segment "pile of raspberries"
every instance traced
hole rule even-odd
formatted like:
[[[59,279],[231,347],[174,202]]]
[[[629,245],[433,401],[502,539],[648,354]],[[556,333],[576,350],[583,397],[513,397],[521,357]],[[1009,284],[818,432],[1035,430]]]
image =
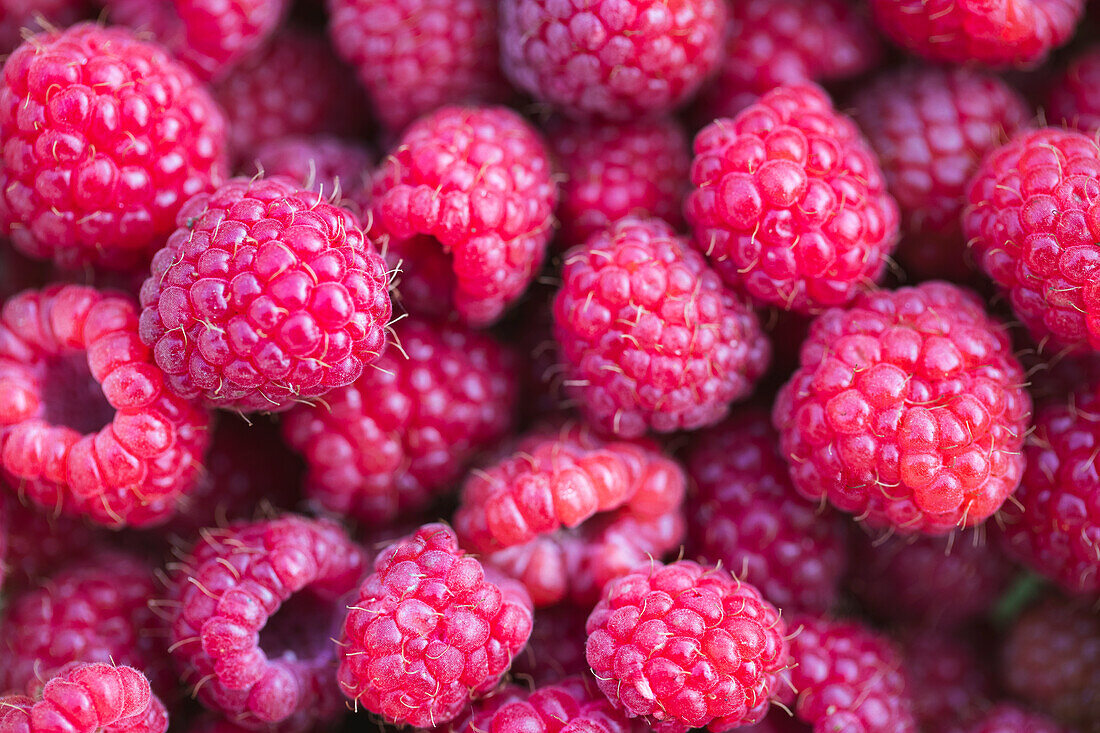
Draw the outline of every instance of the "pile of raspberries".
[[[1100,733],[1100,6],[1066,0],[0,0],[0,733],[333,733],[414,729],[440,733]]]

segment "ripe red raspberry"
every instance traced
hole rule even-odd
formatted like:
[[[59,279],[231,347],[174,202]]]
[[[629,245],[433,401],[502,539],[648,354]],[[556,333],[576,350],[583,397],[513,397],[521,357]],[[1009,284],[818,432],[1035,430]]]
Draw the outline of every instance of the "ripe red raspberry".
[[[282,518],[209,530],[171,574],[169,595],[171,655],[185,682],[204,705],[251,729],[284,722],[288,728],[301,729],[336,718],[343,707],[335,684],[336,645],[332,642],[344,610],[343,596],[354,589],[363,572],[363,554],[335,523],[288,515]]]
[[[586,675],[589,669],[585,655],[585,627],[589,609],[568,603],[537,609],[530,638],[525,648],[513,661],[511,672],[513,678],[519,680],[529,680],[536,686],[547,685],[574,675]]]
[[[501,0],[500,32],[503,70],[515,86],[574,118],[597,117],[626,121],[650,113],[669,112],[690,98],[719,64],[728,13],[726,3],[719,0],[592,0],[582,3],[564,3],[553,0]]]
[[[6,302],[0,315],[0,469],[25,497],[46,510],[85,517],[108,527],[147,526],[166,520],[175,510],[178,500],[194,485],[208,441],[209,416],[165,388],[151,352],[138,338],[138,311],[128,299],[81,286],[52,286],[40,291],[26,291]]]
[[[890,192],[899,203],[904,236],[896,255],[910,274],[922,279],[939,277],[964,280],[972,271],[966,260],[960,217],[966,202],[966,184],[979,167],[983,157],[1024,125],[1031,114],[1023,97],[996,76],[962,68],[909,67],[880,75],[855,96],[855,116],[879,156]]]
[[[180,211],[177,230],[154,258],[151,275],[142,287],[141,338],[152,350],[169,386],[179,394],[212,406],[243,411],[280,411],[353,382],[386,346],[385,328],[391,315],[387,275],[381,258],[363,234],[353,214],[277,176],[269,179],[233,179],[212,193],[196,196]]]
[[[936,630],[923,629],[906,635],[902,642],[905,660],[905,669],[916,719],[926,731],[943,730],[948,723],[958,725],[976,720],[989,705],[994,695],[993,679],[982,655],[965,630],[951,634]],[[945,598],[960,599],[960,596],[942,596],[941,603]]]
[[[23,505],[12,491],[3,490],[4,485],[0,482],[0,533],[6,546],[0,566],[0,573],[3,577],[3,592],[12,595],[39,585],[43,578],[49,575],[71,558],[96,551],[101,543],[99,538],[88,525],[73,517],[55,516],[47,510]]]
[[[857,622],[834,621],[802,616],[789,621],[793,636],[790,642],[791,682],[798,695],[794,712],[798,719],[813,726],[814,731],[889,731],[893,733],[916,733],[917,727],[901,654],[890,641]]]
[[[1046,119],[1052,124],[1064,124],[1092,137],[1100,128],[1100,47],[1091,47],[1073,59],[1062,75],[1054,82],[1049,94],[1046,110]]]
[[[554,301],[554,331],[566,369],[565,385],[591,423],[607,433],[637,438],[649,429],[659,432],[694,429],[718,422],[728,413],[730,403],[749,394],[755,381],[765,372],[771,349],[750,306],[729,291],[701,257],[661,219],[623,219],[567,253],[562,274],[563,283]]]
[[[337,193],[356,202],[364,197],[369,185],[370,172],[374,159],[373,153],[362,144],[326,135],[311,136],[287,136],[262,143],[255,148],[253,163],[257,172],[267,176],[281,176],[289,178],[302,187],[331,198]]]
[[[444,315],[456,311],[460,319],[476,327],[492,324],[523,292],[539,270],[552,232],[552,216],[558,198],[547,151],[539,133],[514,111],[500,107],[445,107],[422,118],[408,128],[375,177],[372,194],[373,219],[369,234],[393,266],[402,265],[400,288],[405,305],[415,314]]]
[[[565,247],[582,244],[595,233],[628,216],[641,218],[656,217],[677,228],[682,224],[681,203],[689,184],[690,156],[688,139],[682,125],[671,117],[622,123],[574,122],[563,119],[554,120],[547,128],[547,139],[564,177],[558,214],[561,224],[558,240]]]
[[[391,348],[353,384],[329,393],[319,405],[294,407],[283,419],[282,428],[288,444],[303,455],[307,464],[306,495],[325,510],[373,524],[385,524],[400,516],[426,508],[435,497],[455,484],[468,464],[480,451],[494,447],[513,427],[518,397],[517,366],[514,354],[492,338],[457,325],[438,325],[418,318],[400,321],[396,331],[403,353]]]
[[[0,84],[0,137],[5,165],[0,166],[0,224],[20,251],[74,269],[94,265],[122,271],[143,264],[170,231],[178,210],[189,197],[222,183],[225,173],[225,121],[205,88],[158,45],[137,40],[128,30],[81,23],[66,30],[40,33],[25,42],[7,59]]]
[[[339,53],[355,70],[368,95],[374,115],[391,131],[398,132],[419,117],[445,105],[462,103],[489,104],[506,101],[510,93],[498,66],[497,9],[495,0],[327,0],[330,15],[329,32]]]
[[[898,233],[898,207],[889,194],[875,155],[850,120],[835,112],[827,95],[814,85],[799,85],[774,89],[732,120],[720,119],[703,129],[695,139],[692,178],[694,187],[685,204],[685,214],[694,231],[694,245],[709,258],[716,271],[729,283],[762,302],[806,314],[845,303],[881,278]]]
[[[391,724],[424,727],[439,725],[454,719],[470,701],[493,690],[531,634],[532,614],[530,600],[519,585],[511,581],[492,582],[478,561],[461,550],[454,532],[444,524],[428,524],[406,539],[391,546],[375,560],[374,572],[365,580],[346,617],[338,681],[345,695],[371,712],[382,716]]]
[[[836,515],[795,493],[786,463],[778,453],[778,438],[764,410],[748,409],[735,413],[727,422],[696,435],[682,457],[695,489],[689,503],[688,553],[729,569],[732,574],[758,587],[767,599],[785,611],[826,612],[834,606],[847,565],[846,531]]]
[[[46,27],[64,28],[87,16],[91,9],[88,0],[0,0],[0,54],[8,54],[22,43],[25,28],[37,32]]]
[[[970,292],[946,283],[930,282],[911,288],[862,294],[848,309],[830,309],[815,321],[801,351],[800,368],[780,392],[772,414],[796,490],[811,499],[825,499],[874,527],[890,526],[902,533],[944,534],[954,528],[980,524],[995,512],[1017,487],[1025,465],[1021,452],[1031,416],[1031,401],[1024,387],[1024,371],[1013,355],[1006,331],[985,313],[982,303]]]
[[[1043,61],[1050,51],[1069,41],[1084,11],[1085,0],[871,0],[870,5],[879,29],[906,50],[930,60],[958,64],[973,62],[990,66],[1033,66]]]
[[[785,628],[777,610],[752,586],[735,580],[725,571],[684,560],[667,565],[657,563],[608,583],[588,620],[586,656],[598,685],[616,708],[624,710],[629,717],[643,717],[661,733],[673,733],[704,726],[717,733],[760,721],[767,712],[770,697],[777,691],[777,678],[787,659]]]
[[[965,733],[1073,733],[1052,720],[1012,703],[1002,703],[989,711],[981,718],[965,729]]]
[[[1100,145],[1082,133],[1046,128],[1021,134],[989,155],[971,181],[967,193],[968,204],[963,216],[964,231],[980,267],[1006,293],[1016,315],[1029,328],[1036,341],[1079,351],[1100,350],[1100,243]]]

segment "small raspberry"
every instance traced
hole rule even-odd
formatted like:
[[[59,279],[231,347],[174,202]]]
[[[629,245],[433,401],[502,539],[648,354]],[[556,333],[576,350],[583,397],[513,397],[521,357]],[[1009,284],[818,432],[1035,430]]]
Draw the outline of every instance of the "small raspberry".
[[[870,5],[879,29],[905,50],[930,60],[959,64],[971,62],[992,66],[1033,66],[1043,61],[1051,50],[1066,43],[1071,37],[1084,12],[1085,0],[871,0]]]
[[[574,675],[586,675],[589,669],[585,655],[586,625],[588,610],[576,605],[567,603],[537,609],[531,635],[525,649],[513,659],[511,673],[513,678],[519,680],[529,680],[536,686],[547,685]]]
[[[88,16],[91,8],[88,0],[0,0],[0,54],[8,54],[23,42],[24,29],[30,29],[36,32],[50,27],[59,28],[67,27]]]
[[[170,387],[179,394],[214,406],[242,411],[280,411],[353,382],[386,346],[385,328],[391,315],[387,278],[382,260],[364,236],[354,215],[281,177],[262,179],[232,179],[213,193],[193,197],[179,213],[178,228],[154,259],[151,275],[142,287],[141,338],[153,351]]]
[[[226,122],[205,88],[157,45],[137,40],[128,30],[81,23],[63,31],[46,31],[27,40],[6,60],[0,85],[0,136],[5,164],[0,167],[0,223],[16,247],[33,258],[52,259],[65,268],[79,269],[91,265],[124,271],[143,264],[171,229],[177,212],[188,198],[222,183],[225,174]]]
[[[827,611],[835,605],[847,564],[846,531],[836,515],[804,499],[792,488],[788,467],[778,452],[778,438],[764,410],[747,409],[734,414],[727,422],[694,436],[682,459],[696,490],[689,503],[688,553],[727,568],[737,577],[758,587],[767,599],[785,611]]]
[[[880,159],[890,192],[900,206],[904,236],[896,257],[911,275],[921,278],[942,277],[963,281],[972,271],[966,260],[960,217],[966,202],[966,185],[985,155],[1023,126],[1030,115],[1024,98],[997,77],[964,68],[909,67],[880,75],[855,96],[855,116]]]
[[[786,630],[777,610],[760,596],[753,586],[736,581],[723,570],[681,561],[667,565],[657,563],[608,583],[588,620],[586,656],[598,685],[614,706],[632,717],[642,717],[658,731],[667,733],[705,726],[717,733],[761,720],[769,708],[769,699],[777,690],[777,677],[787,658]]]
[[[3,592],[11,596],[35,587],[72,557],[97,551],[100,539],[86,524],[73,517],[54,515],[37,507],[27,507],[20,502],[13,491],[9,492],[0,480],[0,533],[6,546],[0,565],[0,573],[3,577]]]
[[[375,177],[372,194],[373,220],[369,233],[394,266],[400,263],[402,271],[400,287],[405,304],[417,315],[444,315],[456,310],[460,319],[476,327],[491,324],[523,293],[542,263],[552,231],[552,216],[558,198],[547,151],[538,132],[516,113],[503,107],[475,108],[446,107],[423,117],[408,128]]]
[[[284,176],[306,189],[330,198],[336,193],[354,200],[362,199],[369,188],[370,170],[374,160],[374,154],[362,144],[326,135],[311,136],[288,136],[268,141],[256,146],[253,162],[256,172],[266,176]]]
[[[1013,703],[1002,703],[989,711],[981,718],[965,729],[965,733],[1073,733],[1055,722],[1039,714],[1030,711]]]
[[[335,685],[336,647],[332,640],[345,606],[341,598],[355,588],[363,572],[363,554],[335,523],[288,515],[282,518],[209,530],[171,574],[169,594],[171,655],[184,680],[203,704],[245,727],[259,729],[278,722],[297,729],[335,719],[343,707]]]
[[[961,724],[976,720],[994,697],[994,686],[991,674],[972,639],[961,632],[950,634],[934,630],[923,629],[907,634],[901,643],[905,658],[905,669],[916,718],[924,730],[943,730],[946,723]],[[946,597],[956,601],[963,596],[941,596],[941,603]],[[1028,729],[1020,728],[1019,733]]]
[[[694,231],[694,245],[709,258],[716,271],[729,283],[762,302],[805,313],[844,304],[881,278],[898,233],[898,208],[890,196],[876,158],[852,121],[835,112],[827,95],[814,85],[799,85],[774,89],[732,120],[720,119],[703,129],[695,139],[692,178],[694,187],[685,204],[685,214]]]
[[[1020,134],[988,156],[968,186],[963,228],[980,268],[1005,291],[1016,315],[1024,322],[1036,340],[1079,351],[1100,350],[1100,243],[1100,147],[1095,140],[1075,132],[1047,128]]]
[[[1073,59],[1062,75],[1053,83],[1046,107],[1046,119],[1053,124],[1064,124],[1091,137],[1100,131],[1100,47],[1091,47]]]
[[[515,356],[491,337],[456,325],[439,325],[419,319],[405,319],[395,329],[403,354],[391,348],[352,385],[330,392],[318,406],[297,406],[284,417],[282,425],[287,442],[305,457],[308,468],[306,491],[309,498],[326,510],[373,524],[385,524],[400,516],[426,508],[440,493],[451,488],[477,453],[492,447],[512,429],[518,398]]]
[[[750,306],[733,295],[699,255],[662,220],[625,219],[566,253],[561,288],[554,301],[554,331],[566,369],[566,389],[580,404],[581,411],[602,431],[633,438],[651,429],[660,432],[695,429],[722,420],[732,401],[750,394],[753,382],[765,372],[771,349]]]
[[[772,413],[796,489],[810,499],[825,499],[877,527],[889,526],[902,533],[944,534],[954,528],[977,525],[993,514],[1017,487],[1025,465],[1021,452],[1031,416],[1031,401],[1025,389],[1023,369],[1013,355],[1006,331],[985,313],[982,303],[971,292],[943,282],[928,282],[912,288],[861,294],[848,309],[829,309],[814,322],[801,351],[800,368],[780,392]]]
[[[391,546],[376,559],[373,573],[365,580],[346,616],[338,682],[347,697],[395,725],[436,726],[453,720],[473,698],[480,697],[494,689],[531,634],[532,612],[529,598],[519,585],[510,581],[494,582],[487,578],[479,561],[460,550],[454,532],[444,524],[426,524],[410,537]]]

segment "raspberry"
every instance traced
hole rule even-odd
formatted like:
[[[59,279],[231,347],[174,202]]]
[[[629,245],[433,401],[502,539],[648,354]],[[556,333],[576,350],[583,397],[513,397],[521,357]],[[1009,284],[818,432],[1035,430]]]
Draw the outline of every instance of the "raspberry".
[[[30,28],[35,32],[47,27],[66,27],[87,16],[90,9],[88,0],[0,0],[0,54],[8,54],[22,43],[24,30]]]
[[[546,685],[574,675],[586,675],[589,669],[585,656],[585,628],[588,611],[579,606],[568,604],[561,604],[544,608],[539,608],[534,617],[532,632],[526,648],[513,660],[511,672],[514,679],[529,681],[536,686]]]
[[[1007,295],[1014,312],[1030,330],[1036,341],[1079,351],[1100,350],[1100,279],[1096,278],[1100,260],[1100,148],[1094,140],[1075,132],[1047,128],[1020,134],[988,156],[967,187],[968,204],[963,216],[963,229],[981,268]]]
[[[991,675],[979,659],[979,652],[972,640],[962,633],[950,634],[937,631],[921,630],[908,635],[904,640],[905,666],[916,718],[925,730],[942,730],[946,722],[961,724],[977,719],[993,697],[994,689]],[[943,596],[940,600],[947,598],[956,599],[960,596]]]
[[[289,178],[304,188],[331,197],[338,193],[356,199],[363,198],[365,189],[369,189],[369,169],[373,164],[374,154],[363,145],[331,136],[319,135],[315,136],[289,136],[268,141],[256,146],[254,163],[257,172],[267,176],[281,176]]]
[[[547,152],[539,133],[516,113],[502,107],[474,108],[447,107],[425,116],[408,128],[375,177],[372,194],[373,218],[369,234],[393,265],[402,264],[401,292],[405,303],[415,314],[444,315],[456,310],[460,319],[476,327],[491,324],[523,293],[542,263],[552,231],[551,223],[557,196]]]
[[[859,92],[855,100],[855,115],[881,161],[889,190],[900,206],[904,236],[896,257],[911,275],[921,278],[944,277],[963,281],[972,271],[965,259],[960,218],[966,199],[966,185],[985,155],[1023,126],[1030,115],[1024,98],[997,77],[963,68],[949,69],[911,66],[882,74]]]
[[[1046,717],[1027,710],[1012,703],[1002,703],[991,710],[965,730],[965,733],[1020,733],[1024,731],[1028,733],[1072,733]]]
[[[344,628],[339,675],[340,687],[350,699],[393,724],[423,727],[439,725],[454,719],[471,700],[493,690],[530,635],[532,624],[531,602],[519,585],[510,581],[492,582],[478,561],[460,550],[454,532],[444,524],[428,524],[406,539],[391,546],[376,559],[373,573],[365,580],[354,603],[350,604]]]
[[[682,126],[670,117],[624,123],[574,122],[558,118],[547,129],[548,141],[564,177],[558,214],[561,224],[558,241],[567,246],[582,244],[595,233],[628,216],[660,218],[676,228],[682,223],[681,202],[689,183],[690,159],[688,139]]]
[[[0,315],[0,469],[25,497],[46,510],[82,516],[109,527],[148,526],[165,520],[175,511],[178,500],[193,486],[208,442],[209,416],[165,389],[151,352],[138,339],[138,313],[129,300],[81,286],[52,286],[40,291],[26,291],[6,302]]]
[[[37,586],[44,577],[49,575],[70,557],[95,551],[100,540],[87,525],[72,517],[52,515],[22,504],[0,484],[0,536],[6,547],[0,562],[0,574],[3,578],[3,591],[13,596],[21,591]]]
[[[894,644],[857,622],[831,621],[810,617],[798,617],[789,623],[796,631],[790,642],[790,655],[793,666],[790,671],[791,682],[798,694],[795,712],[798,719],[812,725],[815,731],[889,731],[893,733],[915,733],[917,729],[901,656]]]
[[[515,86],[572,117],[596,116],[616,120],[630,120],[645,114],[671,111],[691,97],[719,64],[728,10],[723,0],[592,0],[582,3],[563,3],[552,0],[502,0],[500,28],[503,70]]]
[[[566,389],[580,404],[582,412],[601,430],[627,437],[641,436],[648,428],[660,432],[694,429],[720,421],[728,412],[730,402],[747,395],[768,364],[770,347],[751,308],[732,294],[698,254],[662,220],[625,219],[593,237],[584,245],[567,252],[562,274],[563,284],[554,301],[554,331],[566,369]]]
[[[206,80],[223,75],[228,69],[269,40],[284,16],[289,4],[289,0],[234,0],[230,3],[219,0],[102,0],[112,22],[150,33],[201,79]]]
[[[1051,50],[1066,43],[1071,37],[1084,11],[1084,0],[871,0],[870,5],[879,28],[905,50],[930,60],[958,64],[973,62],[991,66],[1032,66],[1042,62]]]
[[[758,587],[767,599],[785,611],[804,610],[825,612],[837,602],[840,582],[847,566],[846,531],[837,516],[806,501],[793,490],[787,466],[777,450],[778,438],[764,410],[746,409],[733,415],[727,422],[696,435],[682,457],[696,490],[689,504],[688,553],[722,565],[742,579]]]
[[[824,92],[811,84],[777,88],[730,120],[721,118],[702,130],[695,139],[692,181],[694,187],[685,204],[685,214],[694,231],[694,243],[726,281],[764,303],[806,313],[846,303],[881,277],[898,233],[898,209],[887,189],[876,158],[852,121],[836,113]]]
[[[295,407],[281,423],[288,443],[305,457],[308,468],[306,490],[308,497],[326,510],[374,524],[384,524],[401,515],[425,509],[436,496],[451,487],[477,452],[491,447],[508,434],[514,422],[518,393],[515,356],[492,338],[457,325],[439,325],[417,319],[407,319],[398,324],[397,333],[404,355],[391,348],[353,384],[331,392],[320,405]]]
[[[363,571],[363,554],[335,523],[289,515],[282,518],[207,531],[170,577],[170,628],[171,654],[186,684],[191,685],[200,702],[245,727],[256,729],[279,722],[298,729],[335,719],[342,708],[335,684],[336,647],[331,640],[343,611],[341,597],[353,590]]]
[[[462,103],[489,104],[505,101],[510,94],[498,65],[497,10],[495,0],[327,0],[330,16],[329,31],[339,53],[354,68],[370,99],[372,109],[381,122],[393,132],[399,132],[417,118],[445,105]]]
[[[280,411],[353,382],[386,346],[385,328],[391,315],[387,278],[382,260],[364,236],[354,215],[281,177],[262,179],[232,179],[213,193],[193,197],[179,213],[178,228],[154,258],[152,273],[141,288],[141,338],[152,349],[170,387],[180,395],[214,406],[242,411]]]
[[[0,136],[5,164],[0,167],[0,223],[16,247],[29,256],[53,260],[63,267],[77,269],[93,265],[122,271],[142,265],[172,228],[175,215],[187,198],[219,184],[225,179],[225,119],[203,86],[158,46],[137,40],[129,31],[82,23],[66,30],[40,33],[22,44],[6,61],[0,86]]]
[[[903,533],[943,534],[955,527],[976,526],[992,515],[1018,486],[1024,467],[1021,452],[1031,416],[1031,401],[1023,386],[1025,379],[1003,328],[989,317],[974,294],[952,285],[933,281],[911,288],[863,294],[846,309],[831,309],[816,319],[802,348],[800,367],[778,396],[772,415],[796,490],[811,499],[825,499],[877,527],[889,526]]]
[[[1064,124],[1091,136],[1100,130],[1100,69],[1100,47],[1092,47],[1074,58],[1061,76],[1055,80],[1051,89],[1046,107],[1046,118],[1053,124]]]
[[[777,677],[787,658],[784,625],[777,610],[762,598],[753,586],[736,581],[723,570],[682,561],[666,565],[656,564],[608,583],[588,620],[586,656],[598,685],[614,706],[632,717],[642,717],[662,733],[706,726],[716,733],[760,721],[768,710],[770,696],[777,691]]]

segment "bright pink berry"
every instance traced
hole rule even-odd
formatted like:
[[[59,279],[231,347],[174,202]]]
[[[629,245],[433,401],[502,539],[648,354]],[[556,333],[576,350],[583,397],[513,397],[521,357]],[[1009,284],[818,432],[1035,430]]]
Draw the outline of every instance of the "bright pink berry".
[[[14,50],[23,40],[24,29],[28,29],[37,32],[43,29],[42,18],[46,21],[45,27],[64,28],[87,16],[91,8],[88,0],[0,0],[0,53],[7,54]]]
[[[341,649],[339,685],[349,699],[393,724],[429,727],[452,721],[473,698],[482,697],[494,689],[531,634],[532,614],[530,600],[519,584],[506,580],[495,582],[487,577],[479,561],[460,550],[454,532],[444,524],[427,524],[410,537],[391,546],[376,559],[373,573],[364,581],[357,598],[349,606]]]
[[[94,265],[123,271],[143,264],[171,230],[178,210],[188,198],[221,183],[225,177],[225,118],[204,87],[158,45],[138,40],[128,30],[81,23],[63,31],[43,32],[26,41],[6,61],[0,86],[0,131],[4,163],[0,168],[0,223],[18,250],[74,269]]]
[[[1052,124],[1064,124],[1091,136],[1100,130],[1100,47],[1092,47],[1074,58],[1061,76],[1053,83],[1045,110],[1047,120]]]
[[[302,187],[330,198],[339,193],[341,197],[357,200],[363,198],[370,182],[370,173],[374,160],[373,152],[360,143],[325,135],[311,136],[288,136],[268,141],[257,146],[251,163],[257,172],[269,177],[278,176],[289,178]]]
[[[519,392],[514,354],[491,337],[456,324],[444,325],[408,318],[397,324],[396,333],[402,351],[392,347],[353,384],[330,393],[315,406],[297,406],[283,418],[282,427],[288,443],[305,457],[308,469],[305,486],[308,498],[326,510],[373,524],[384,524],[399,516],[424,509],[442,492],[452,487],[476,453],[493,447],[512,430]]]
[[[886,186],[878,161],[853,122],[835,111],[826,93],[813,85],[798,85],[775,89],[732,119],[720,119],[703,129],[695,139],[692,181],[694,187],[685,204],[685,214],[694,231],[694,243],[726,282],[762,302],[807,314],[846,303],[880,279],[898,234],[898,209]]]
[[[586,675],[589,669],[585,654],[585,627],[589,609],[569,603],[564,603],[536,610],[531,636],[525,649],[514,659],[511,672],[514,679],[530,679],[535,686],[550,684],[574,675]]]
[[[539,133],[516,113],[503,107],[445,107],[422,118],[408,128],[375,177],[372,195],[373,215],[369,234],[394,267],[402,266],[399,287],[404,304],[415,314],[436,316],[453,313],[474,327],[490,325],[522,294],[541,266],[551,234],[557,194],[547,150]]]
[[[965,733],[1070,733],[1072,732],[1042,715],[1028,710],[1013,703],[1001,703],[965,729]]]
[[[962,724],[979,718],[994,696],[994,684],[985,655],[977,647],[967,629],[952,634],[930,629],[921,629],[905,635],[902,642],[905,659],[905,669],[916,719],[925,730],[943,730],[950,724]],[[940,596],[941,603],[948,598],[955,600],[961,596]]]
[[[876,527],[890,526],[902,533],[944,534],[954,528],[977,525],[993,514],[1018,486],[1024,467],[1022,448],[1031,417],[1031,401],[1025,389],[1024,371],[1013,354],[1006,330],[990,318],[974,293],[939,281],[913,287],[861,294],[848,309],[829,309],[815,321],[802,347],[800,367],[778,396],[772,413],[797,491],[812,499],[824,499]]]
[[[364,554],[335,523],[289,515],[281,518],[206,530],[190,553],[170,573],[169,602],[162,607],[170,612],[170,652],[185,682],[204,705],[251,729],[279,723],[299,729],[334,719],[343,710],[335,679],[336,644],[332,641],[344,612],[344,596],[354,589],[364,571]]]

